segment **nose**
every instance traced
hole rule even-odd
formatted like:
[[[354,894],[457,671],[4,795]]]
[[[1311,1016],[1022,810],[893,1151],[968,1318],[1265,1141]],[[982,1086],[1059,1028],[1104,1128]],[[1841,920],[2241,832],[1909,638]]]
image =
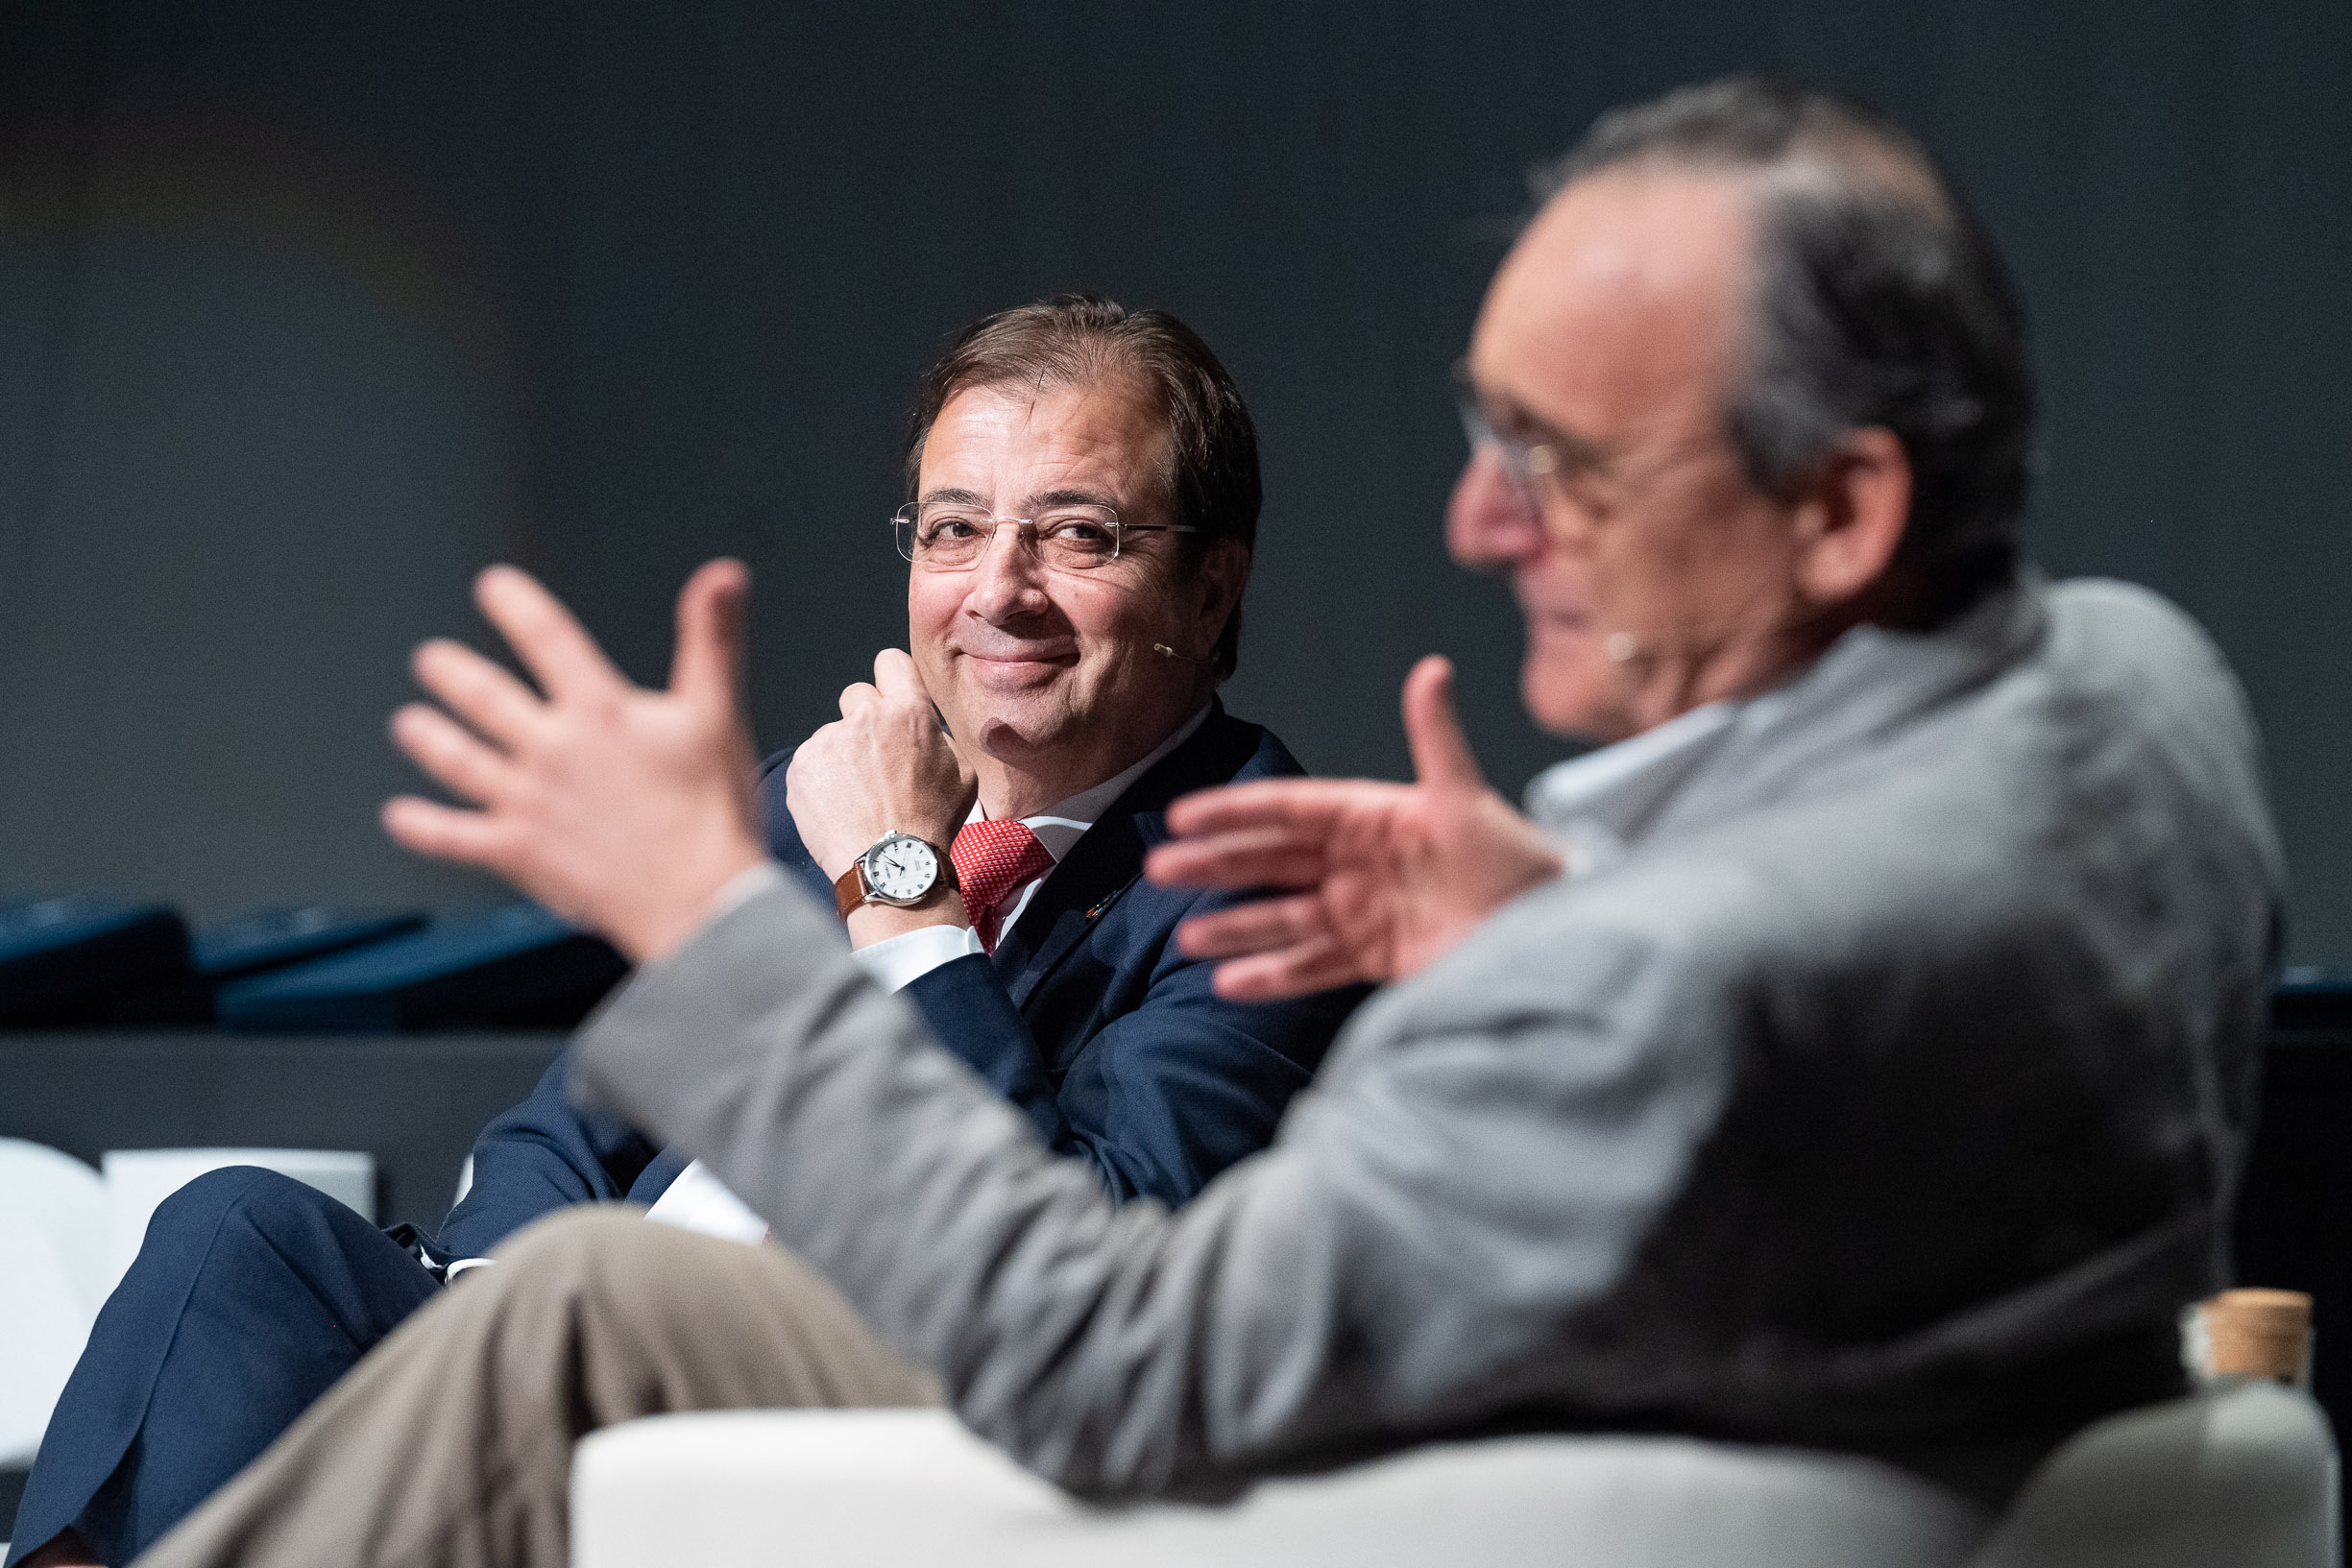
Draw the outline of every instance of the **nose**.
[[[1452,492],[1447,511],[1447,547],[1454,561],[1467,568],[1491,570],[1507,567],[1540,553],[1546,543],[1542,518],[1505,467],[1501,454],[1490,444],[1474,448]]]
[[[968,610],[996,625],[1041,610],[1048,600],[1040,580],[1044,568],[1036,551],[1029,546],[1022,526],[1008,521],[997,525],[986,552],[976,568],[966,601]]]

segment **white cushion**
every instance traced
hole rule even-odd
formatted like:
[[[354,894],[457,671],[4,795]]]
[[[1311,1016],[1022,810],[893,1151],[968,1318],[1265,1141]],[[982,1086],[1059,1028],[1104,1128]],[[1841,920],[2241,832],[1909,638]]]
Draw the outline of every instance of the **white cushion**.
[[[1268,1482],[1232,1506],[1150,1505],[1107,1511],[1076,1504],[936,1411],[724,1412],[663,1417],[615,1427],[581,1443],[573,1469],[573,1560],[577,1568],[629,1568],[663,1559],[720,1568],[774,1563],[1060,1568],[1204,1564],[1295,1568],[1383,1568],[1473,1562],[1491,1568],[1601,1563],[1620,1568],[2336,1568],[2338,1459],[2324,1416],[2306,1396],[2264,1383],[2233,1383],[2096,1423],[2052,1454],[1993,1531],[1960,1499],[1890,1467],[1843,1457],[1660,1438],[1539,1436],[1435,1446],[1321,1477]]]
[[[575,1568],[639,1568],[647,1561],[693,1562],[703,1568],[785,1562],[837,1565],[1003,1565],[1006,1568],[1136,1568],[1194,1564],[1304,1568],[1476,1563],[1488,1568],[1587,1563],[1646,1568],[1735,1562],[1746,1568],[1952,1568],[1984,1531],[1982,1516],[1953,1496],[1893,1468],[1852,1458],[1661,1438],[1544,1436],[1439,1445],[1321,1477],[1267,1482],[1231,1506],[1148,1505],[1117,1509],[1088,1508],[1027,1473],[940,1411],[715,1412],[635,1421],[590,1436],[575,1456],[572,1503]]]
[[[5,1332],[0,1332],[0,1466],[20,1467],[31,1463],[55,1403],[78,1360],[106,1291],[106,1195],[99,1172],[54,1148],[19,1140],[0,1138],[0,1280],[6,1280]]]

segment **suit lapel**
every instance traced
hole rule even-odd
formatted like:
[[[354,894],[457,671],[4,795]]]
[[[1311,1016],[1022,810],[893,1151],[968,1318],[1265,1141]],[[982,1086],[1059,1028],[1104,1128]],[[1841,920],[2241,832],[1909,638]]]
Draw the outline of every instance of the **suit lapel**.
[[[1127,789],[1076,844],[1040,887],[1011,932],[999,943],[993,960],[1014,1004],[1023,1007],[1037,985],[1079,943],[1092,926],[1141,880],[1144,854],[1166,837],[1165,808],[1180,795],[1229,781],[1257,749],[1260,728],[1232,719],[1214,699],[1211,712],[1193,736]]]

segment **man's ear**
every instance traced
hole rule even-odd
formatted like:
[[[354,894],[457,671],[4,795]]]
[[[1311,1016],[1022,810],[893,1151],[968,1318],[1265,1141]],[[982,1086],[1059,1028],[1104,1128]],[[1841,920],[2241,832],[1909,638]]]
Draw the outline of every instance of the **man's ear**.
[[[1797,503],[1795,518],[1795,572],[1797,588],[1809,602],[1826,607],[1849,603],[1875,586],[1891,567],[1906,531],[1913,486],[1911,465],[1899,438],[1890,430],[1875,426],[1847,431]]]
[[[1212,639],[1221,633],[1246,591],[1252,562],[1250,549],[1238,540],[1227,539],[1215,542],[1203,555],[1196,579],[1200,599],[1200,620]]]

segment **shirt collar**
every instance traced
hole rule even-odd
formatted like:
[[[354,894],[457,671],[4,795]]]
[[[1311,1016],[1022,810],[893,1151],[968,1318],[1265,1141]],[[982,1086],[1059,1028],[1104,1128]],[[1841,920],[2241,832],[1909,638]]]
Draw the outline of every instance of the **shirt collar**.
[[[2000,592],[1940,631],[1920,634],[1866,624],[1847,629],[1821,657],[1782,686],[1749,699],[1708,704],[1649,731],[1547,769],[1529,784],[1523,799],[1528,815],[1560,843],[1572,878],[1612,865],[1665,819],[1683,823],[1723,807],[1727,790],[1751,799],[1759,787],[1758,752],[1736,748],[1770,733],[1775,756],[1764,760],[1782,769],[1804,766],[1841,739],[1880,730],[1892,716],[1928,704],[2025,646],[2041,625],[2037,577]],[[1709,762],[1729,755],[1731,765],[1706,780]]]
[[[1529,816],[1561,844],[1569,877],[1588,875],[1619,859],[1646,822],[1734,726],[1745,705],[1726,701],[1705,705],[1646,732],[1558,764],[1539,774],[1528,785],[1523,799]]]
[[[1198,731],[1210,712],[1206,704],[1150,753],[1113,777],[1051,806],[1039,813],[1021,818],[1057,864],[1100,817],[1131,784]],[[977,801],[967,821],[984,820]]]
[[[1745,701],[1710,703],[1643,734],[1547,769],[1529,784],[1524,802],[1529,815],[1560,843],[1573,878],[1611,864],[1654,832],[1685,831],[1786,790],[1830,760],[1874,741],[1905,716],[1923,712],[2025,656],[2047,627],[2046,590],[2039,574],[2029,568],[1943,626],[1923,633],[1864,624],[1848,629],[1815,661],[1782,686]]]

